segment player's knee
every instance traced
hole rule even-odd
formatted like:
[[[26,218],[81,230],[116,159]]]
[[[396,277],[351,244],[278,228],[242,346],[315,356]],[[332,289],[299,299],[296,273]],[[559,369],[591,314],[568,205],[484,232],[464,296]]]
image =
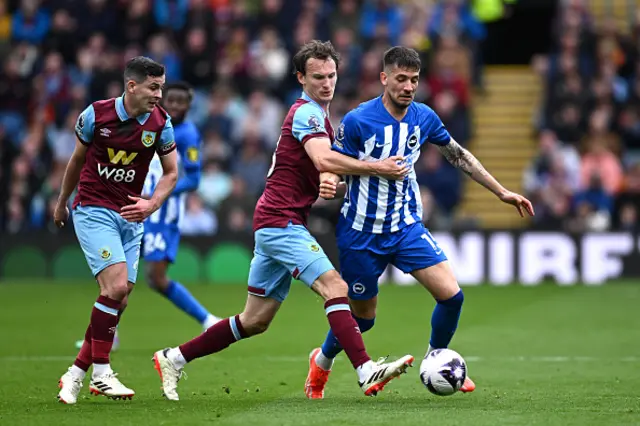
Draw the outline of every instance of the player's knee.
[[[244,329],[249,336],[257,335],[266,332],[269,327],[271,322],[271,318],[264,318],[258,317],[246,318],[245,317],[243,321],[241,316],[242,325]]]
[[[167,278],[163,275],[155,272],[156,271],[148,270],[146,276],[149,287],[163,294],[167,289],[169,282]]]
[[[126,299],[129,293],[129,289],[126,281],[124,282],[113,282],[106,286],[105,290],[107,294],[106,295],[110,298],[115,300],[122,301]]]
[[[446,305],[448,308],[456,310],[461,311],[464,300],[464,295],[462,290],[460,289],[455,295],[445,300],[442,300],[438,301],[438,303]]]

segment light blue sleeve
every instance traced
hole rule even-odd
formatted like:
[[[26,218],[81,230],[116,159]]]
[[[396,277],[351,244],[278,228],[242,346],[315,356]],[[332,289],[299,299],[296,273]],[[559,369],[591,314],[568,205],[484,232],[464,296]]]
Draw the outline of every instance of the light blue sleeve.
[[[425,105],[423,105],[424,113],[424,120],[425,132],[427,139],[427,141],[433,144],[442,146],[446,145],[451,141],[451,137],[440,118],[432,109]]]
[[[89,105],[78,117],[76,122],[75,129],[76,134],[79,139],[85,144],[90,144],[92,141],[94,136],[95,122],[95,113],[93,105]]]
[[[338,129],[332,148],[335,151],[348,156],[355,158],[359,157],[361,139],[360,136],[360,128],[356,113],[352,111],[345,115]]]
[[[317,137],[328,136],[324,123],[324,114],[321,108],[314,104],[309,102],[301,106],[295,111],[292,126],[292,133],[295,138],[303,144],[309,139],[313,137]]]
[[[156,143],[156,152],[161,156],[165,155],[169,153],[174,150],[176,146],[175,141],[174,129],[171,120],[169,116],[166,121],[160,139]]]

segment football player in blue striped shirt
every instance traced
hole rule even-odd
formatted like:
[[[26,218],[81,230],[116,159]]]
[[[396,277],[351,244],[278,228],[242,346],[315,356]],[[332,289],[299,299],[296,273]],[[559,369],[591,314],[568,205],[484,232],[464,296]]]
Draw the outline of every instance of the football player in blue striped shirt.
[[[380,161],[392,156],[401,156],[412,170],[404,181],[396,181],[374,176],[346,176],[343,184],[337,175],[325,174],[321,176],[321,197],[332,198],[339,192],[346,192],[336,232],[340,257],[341,275],[349,286],[349,297],[352,313],[362,333],[371,329],[375,323],[379,277],[390,263],[404,272],[412,274],[431,294],[437,302],[431,318],[431,335],[427,356],[432,350],[448,347],[457,327],[464,297],[445,255],[430,233],[422,224],[422,208],[419,188],[413,166],[420,155],[421,145],[426,142],[436,145],[448,161],[495,194],[501,201],[515,206],[521,216],[534,214],[531,203],[525,197],[507,190],[485,170],[478,160],[452,138],[435,112],[426,105],[414,102],[421,64],[418,52],[404,47],[393,47],[384,54],[381,81],[384,87],[383,95],[363,103],[344,117],[333,145],[334,151],[365,161]],[[334,335],[330,331],[322,347],[314,349],[310,355],[310,367],[304,391],[309,399],[322,398],[335,356],[342,350]],[[468,376],[461,388],[462,392],[472,392],[476,386]]]

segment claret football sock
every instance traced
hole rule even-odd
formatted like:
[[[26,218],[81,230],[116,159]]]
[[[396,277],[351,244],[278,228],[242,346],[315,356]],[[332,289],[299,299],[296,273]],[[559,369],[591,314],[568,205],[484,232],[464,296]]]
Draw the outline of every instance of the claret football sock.
[[[96,375],[96,369],[102,370],[101,366],[109,364],[109,354],[111,350],[118,321],[118,312],[120,308],[120,302],[112,299],[106,296],[99,296],[94,305],[91,316],[91,343],[92,361],[94,365],[94,375]]]
[[[340,345],[345,351],[354,368],[361,366],[371,360],[366,351],[360,330],[351,313],[347,297],[328,299],[325,303],[325,310],[332,332],[336,337]]]
[[[333,359],[343,350],[339,343],[331,329],[330,329],[322,346],[321,350],[316,358],[316,362],[319,367],[325,370],[330,370],[333,363]],[[372,328],[375,323],[375,319],[366,319],[353,316],[359,328],[361,333],[364,333]]]
[[[213,325],[197,337],[179,347],[179,350],[187,363],[195,359],[221,351],[233,343],[248,336],[240,321],[239,315],[235,315],[237,316],[224,319]]]
[[[431,330],[430,348],[446,348],[452,339],[457,327],[464,299],[462,289],[457,294],[449,299],[442,301],[438,301],[432,315],[431,322],[432,332]]]

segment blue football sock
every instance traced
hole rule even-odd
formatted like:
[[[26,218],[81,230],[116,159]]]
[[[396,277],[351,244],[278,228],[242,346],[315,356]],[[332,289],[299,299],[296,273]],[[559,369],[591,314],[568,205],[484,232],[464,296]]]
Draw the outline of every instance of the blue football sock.
[[[334,358],[343,350],[339,343],[337,339],[331,330],[327,334],[325,341],[322,346],[322,351],[324,355],[328,358]],[[353,316],[358,325],[360,329],[361,333],[363,333],[371,329],[374,325],[376,319],[366,319],[360,318]]]
[[[433,348],[446,348],[449,344],[457,328],[464,298],[462,289],[456,295],[449,299],[442,301],[438,301],[432,315],[431,322],[432,332],[431,330],[430,346]]]
[[[181,283],[171,280],[166,290],[163,294],[180,309],[197,320],[198,322],[203,323],[206,318],[208,317],[209,313]]]

